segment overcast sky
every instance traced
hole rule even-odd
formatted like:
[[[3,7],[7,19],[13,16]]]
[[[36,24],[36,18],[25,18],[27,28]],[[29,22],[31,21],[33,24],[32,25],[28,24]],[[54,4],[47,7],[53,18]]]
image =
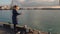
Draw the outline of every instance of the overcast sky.
[[[11,0],[0,0],[0,6],[6,5],[10,5],[11,4]]]
[[[16,5],[15,4],[20,6],[27,7],[33,7],[36,6],[34,7],[41,6],[52,6],[59,5],[59,1],[57,0],[13,0],[15,2],[12,4]],[[11,5],[11,2],[12,0],[0,0],[0,5]]]

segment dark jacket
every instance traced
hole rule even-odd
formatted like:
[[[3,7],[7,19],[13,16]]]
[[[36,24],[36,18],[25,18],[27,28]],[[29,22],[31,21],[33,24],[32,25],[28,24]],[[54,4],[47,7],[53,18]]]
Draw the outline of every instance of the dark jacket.
[[[12,15],[12,20],[13,24],[17,24],[17,16],[22,14],[20,13],[19,13],[14,9],[13,8]]]

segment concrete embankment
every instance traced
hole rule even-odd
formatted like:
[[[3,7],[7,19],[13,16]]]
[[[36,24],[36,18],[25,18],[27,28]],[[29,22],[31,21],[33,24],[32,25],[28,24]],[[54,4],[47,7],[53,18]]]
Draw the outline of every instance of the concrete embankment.
[[[0,22],[0,34],[13,34],[13,29],[12,31],[13,27],[13,24],[6,23],[4,22]],[[33,29],[29,27],[26,29],[28,29],[27,34],[49,34],[47,32],[43,32],[38,30]],[[18,25],[16,26],[18,30],[19,30],[25,26],[20,26]],[[20,34],[18,32],[17,30],[17,34]]]

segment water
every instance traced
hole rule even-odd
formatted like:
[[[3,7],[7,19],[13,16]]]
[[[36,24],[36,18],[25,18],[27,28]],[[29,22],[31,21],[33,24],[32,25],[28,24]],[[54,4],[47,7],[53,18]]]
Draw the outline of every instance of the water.
[[[20,13],[21,11],[22,15],[20,15],[17,17],[19,25],[23,25],[21,26],[26,25],[27,25],[32,28],[35,29],[43,31],[50,31],[51,29],[51,32],[60,32],[60,10],[19,10],[18,13]],[[0,10],[0,22],[11,22],[12,24],[12,18],[11,20],[12,14],[12,10]]]

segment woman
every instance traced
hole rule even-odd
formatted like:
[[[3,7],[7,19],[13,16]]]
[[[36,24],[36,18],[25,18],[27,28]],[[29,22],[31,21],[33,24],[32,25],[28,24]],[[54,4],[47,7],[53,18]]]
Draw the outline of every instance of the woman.
[[[15,34],[16,34],[16,24],[18,24],[17,21],[17,16],[22,14],[20,13],[19,13],[16,11],[20,9],[19,8],[16,4],[13,8],[12,15],[12,21],[14,25],[14,30]]]

